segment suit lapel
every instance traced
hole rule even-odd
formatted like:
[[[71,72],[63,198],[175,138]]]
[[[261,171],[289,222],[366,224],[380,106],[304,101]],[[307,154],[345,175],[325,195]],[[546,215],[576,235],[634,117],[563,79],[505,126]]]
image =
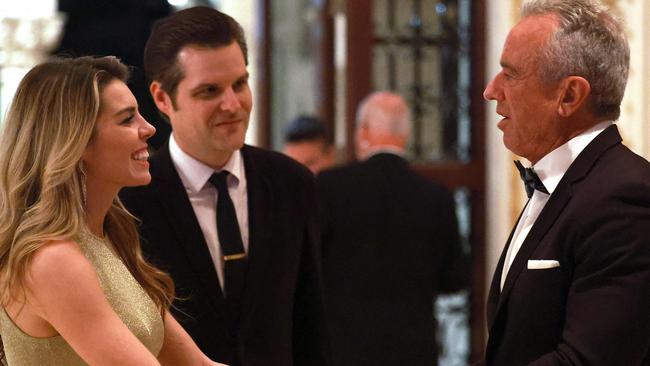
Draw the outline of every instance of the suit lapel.
[[[273,193],[265,176],[255,157],[256,150],[248,146],[244,146],[241,151],[243,155],[247,184],[249,226],[249,251],[248,256],[249,264],[242,308],[242,326],[246,322],[255,305],[260,286],[266,283],[265,272],[271,251],[269,237],[272,224],[270,219],[273,205]]]
[[[584,178],[603,153],[613,146],[621,142],[621,138],[616,126],[614,125],[609,127],[595,138],[578,156],[568,169],[535,222],[517,254],[508,272],[503,289],[498,297],[496,309],[490,323],[491,327],[507,299],[518,277],[527,264],[528,259],[540,243],[544,236],[555,222],[571,198],[573,184]],[[498,290],[498,283],[495,291],[494,279],[490,293],[490,299],[494,299],[493,292]],[[507,246],[503,253],[498,268],[502,271],[504,254],[507,250]]]
[[[197,276],[200,280],[205,290],[209,295],[216,309],[225,308],[225,301],[219,285],[218,277],[203,235],[177,171],[174,167],[169,152],[169,147],[166,143],[151,160],[152,186],[165,211],[165,215],[170,218],[169,222],[178,239],[177,243],[182,243],[181,248],[173,248],[176,252],[185,254],[188,261],[187,265],[201,275]]]
[[[559,216],[571,197],[569,184],[559,184],[546,204],[535,222],[514,259],[508,271],[507,275],[498,303],[496,313],[498,313],[505,300],[508,296],[517,278],[523,269],[527,266],[527,262],[531,255],[543,238],[547,232]]]

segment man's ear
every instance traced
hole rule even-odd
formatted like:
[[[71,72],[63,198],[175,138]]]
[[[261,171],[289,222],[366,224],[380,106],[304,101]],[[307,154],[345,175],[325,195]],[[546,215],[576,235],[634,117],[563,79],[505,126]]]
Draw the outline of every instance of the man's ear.
[[[355,134],[355,135],[357,142],[367,142],[368,139],[370,135],[369,129],[367,125],[368,124],[359,124],[356,129]]]
[[[160,83],[155,81],[150,84],[150,92],[152,96],[154,102],[159,111],[163,113],[167,116],[169,116],[174,107],[170,96],[163,89]]]
[[[558,114],[563,117],[569,117],[584,106],[587,101],[591,91],[590,83],[582,77],[576,76],[571,76],[564,79],[561,83],[561,88],[562,92],[560,102],[558,108]]]

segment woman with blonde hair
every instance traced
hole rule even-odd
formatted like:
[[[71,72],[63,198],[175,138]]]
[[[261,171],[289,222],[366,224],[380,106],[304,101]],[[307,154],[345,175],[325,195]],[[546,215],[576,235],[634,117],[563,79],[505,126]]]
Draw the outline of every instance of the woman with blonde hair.
[[[172,279],[143,260],[133,217],[125,210],[117,196],[121,187],[149,184],[147,140],[156,131],[138,112],[136,100],[126,85],[129,70],[114,57],[85,58],[58,59],[35,66],[22,80],[6,117],[0,142],[0,335],[4,350],[3,363],[10,365],[217,365],[204,355],[168,311],[174,293]]]

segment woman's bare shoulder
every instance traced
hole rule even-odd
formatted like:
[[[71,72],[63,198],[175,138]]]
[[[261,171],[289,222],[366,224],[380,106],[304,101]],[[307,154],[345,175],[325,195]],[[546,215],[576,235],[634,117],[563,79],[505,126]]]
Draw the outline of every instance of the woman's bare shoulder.
[[[16,294],[13,301],[6,306],[11,318],[28,334],[40,337],[52,336],[57,334],[51,316],[57,317],[67,311],[73,310],[77,311],[84,302],[103,297],[103,293],[99,285],[95,269],[85,256],[76,242],[70,239],[55,239],[43,242],[35,251],[29,261],[21,287],[15,289]]]
[[[26,276],[26,285],[32,292],[41,290],[52,291],[62,291],[66,292],[75,289],[74,285],[89,281],[93,283],[97,282],[97,275],[95,269],[83,253],[77,242],[71,239],[53,239],[45,242],[36,250],[28,266]]]

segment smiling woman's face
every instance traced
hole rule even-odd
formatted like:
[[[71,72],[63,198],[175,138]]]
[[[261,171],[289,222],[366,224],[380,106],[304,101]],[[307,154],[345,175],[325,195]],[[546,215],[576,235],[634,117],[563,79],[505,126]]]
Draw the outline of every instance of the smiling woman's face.
[[[136,99],[123,81],[112,80],[104,89],[101,95],[101,106],[92,137],[83,155],[83,162],[88,184],[95,184],[118,189],[127,186],[135,186],[148,184],[151,179],[148,160],[147,141],[155,132],[155,128],[146,121],[139,113]]]

